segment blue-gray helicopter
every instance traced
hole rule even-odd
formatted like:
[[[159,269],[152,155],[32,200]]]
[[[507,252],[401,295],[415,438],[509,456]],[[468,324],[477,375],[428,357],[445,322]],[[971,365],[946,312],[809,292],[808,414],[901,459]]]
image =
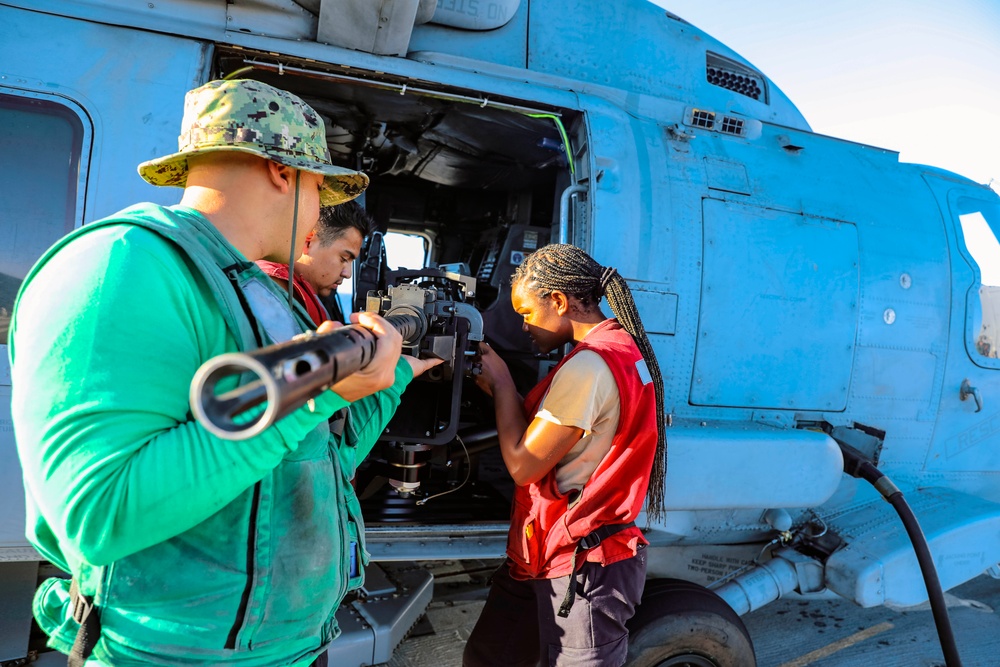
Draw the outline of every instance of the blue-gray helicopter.
[[[352,308],[416,314],[423,327],[408,352],[433,352],[447,360],[421,391],[408,395],[356,483],[365,514],[367,554],[380,563],[501,558],[505,550],[511,486],[498,457],[492,412],[471,384],[477,342],[486,340],[506,358],[523,389],[535,384],[561,357],[535,353],[510,305],[510,276],[525,255],[551,241],[574,243],[627,278],[665,376],[668,443],[666,518],[644,524],[651,544],[646,594],[630,627],[630,664],[755,665],[753,643],[739,617],[783,596],[839,596],[863,606],[931,604],[948,666],[959,664],[942,592],[986,573],[1000,576],[1000,287],[982,284],[983,267],[1000,260],[1000,199],[990,188],[934,167],[900,163],[894,151],[816,134],[785,94],[741,55],[677,16],[643,0],[201,0],[0,0],[0,340],[5,340],[16,291],[33,263],[62,235],[138,201],[175,204],[181,191],[149,187],[135,172],[139,162],[174,151],[185,91],[214,78],[253,78],[293,91],[325,118],[332,160],[372,177],[363,204],[379,225],[355,267]],[[10,371],[5,346],[0,368],[0,557],[0,665],[58,662],[31,633],[31,599],[39,580],[53,570],[24,538],[24,499],[10,412]],[[345,601],[337,615],[344,634],[330,649],[334,665],[384,663],[432,598],[433,580],[425,569],[383,570],[372,563],[363,595]],[[397,251],[406,242],[418,249],[416,260]],[[207,405],[206,428],[218,428]]]

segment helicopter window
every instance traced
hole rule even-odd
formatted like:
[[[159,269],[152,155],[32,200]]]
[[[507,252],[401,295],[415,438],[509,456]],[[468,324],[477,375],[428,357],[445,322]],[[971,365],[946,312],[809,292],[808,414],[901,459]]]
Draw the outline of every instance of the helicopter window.
[[[395,232],[390,232],[385,235],[387,262],[390,269],[395,270],[406,268],[414,269],[424,267],[428,261],[427,252],[429,245],[429,239],[423,235]]]
[[[393,270],[404,268],[421,268],[427,265],[429,259],[428,252],[430,241],[426,236],[417,234],[394,232],[388,232],[384,236],[388,269]],[[354,278],[353,273],[351,277],[342,282],[337,291],[337,299],[343,313],[350,313],[354,289]]]
[[[20,285],[33,263],[60,237],[72,230],[82,216],[82,195],[79,189],[85,129],[78,114],[66,106],[29,93],[8,94],[0,91],[0,345],[6,343],[13,304]]]
[[[976,200],[965,198],[959,200],[959,218],[966,248],[979,270],[979,282],[969,310],[972,316],[971,333],[975,350],[979,355],[989,358],[1000,358],[1000,275],[1000,242],[997,238],[997,231],[1000,227],[1000,221],[996,209]]]

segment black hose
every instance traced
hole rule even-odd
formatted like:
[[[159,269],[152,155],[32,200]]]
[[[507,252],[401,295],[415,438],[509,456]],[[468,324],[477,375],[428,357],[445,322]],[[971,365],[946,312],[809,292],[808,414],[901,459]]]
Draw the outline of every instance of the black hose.
[[[898,487],[857,449],[838,441],[843,453],[845,473],[868,482],[890,503],[899,516],[912,544],[924,581],[937,631],[947,667],[962,667],[943,592],[926,539],[917,520]]]

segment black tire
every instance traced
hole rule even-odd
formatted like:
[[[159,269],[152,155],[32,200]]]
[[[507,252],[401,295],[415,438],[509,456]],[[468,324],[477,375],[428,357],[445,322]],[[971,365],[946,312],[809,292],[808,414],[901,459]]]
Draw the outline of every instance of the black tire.
[[[629,634],[628,667],[756,667],[756,660],[751,639],[739,616],[718,595],[699,585],[676,579],[653,579],[646,582],[642,601],[633,617],[628,623]]]

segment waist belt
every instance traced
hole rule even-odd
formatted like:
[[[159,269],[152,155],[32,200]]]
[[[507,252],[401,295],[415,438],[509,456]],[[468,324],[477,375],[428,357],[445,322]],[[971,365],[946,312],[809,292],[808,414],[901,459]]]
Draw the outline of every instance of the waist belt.
[[[73,617],[80,625],[67,661],[67,667],[82,667],[91,654],[100,636],[101,626],[97,609],[93,604],[93,598],[81,594],[75,577],[71,583],[70,592],[70,601]]]
[[[605,539],[622,531],[635,526],[634,520],[627,523],[601,526],[579,540],[574,550],[571,561],[571,569],[567,591],[562,603],[558,611],[558,615],[563,618],[567,618],[575,601],[575,577],[577,556],[582,551],[586,551],[595,548]]]

